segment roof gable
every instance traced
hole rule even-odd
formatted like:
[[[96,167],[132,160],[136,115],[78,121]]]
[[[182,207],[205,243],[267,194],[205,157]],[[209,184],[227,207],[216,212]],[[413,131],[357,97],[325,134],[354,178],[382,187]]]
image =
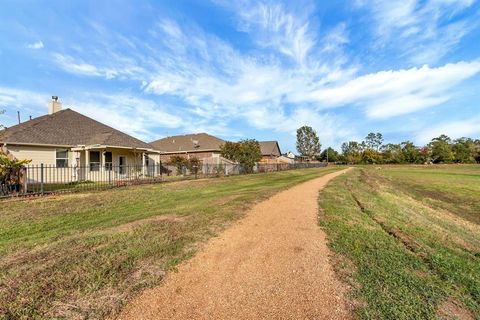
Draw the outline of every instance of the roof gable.
[[[281,156],[281,152],[277,141],[260,141],[259,143],[261,152],[263,156],[270,156],[272,155],[277,156]]]
[[[45,115],[5,129],[0,137],[0,142],[12,144],[29,144],[52,145],[79,146],[77,145],[96,145],[94,144],[133,148],[152,149],[152,146],[138,139],[90,118],[70,109],[66,109],[50,115]]]
[[[210,150],[219,151],[221,147],[226,141],[206,133],[199,133],[197,134],[193,134],[172,136],[164,138],[149,143],[156,149],[163,152],[197,152],[206,150]]]

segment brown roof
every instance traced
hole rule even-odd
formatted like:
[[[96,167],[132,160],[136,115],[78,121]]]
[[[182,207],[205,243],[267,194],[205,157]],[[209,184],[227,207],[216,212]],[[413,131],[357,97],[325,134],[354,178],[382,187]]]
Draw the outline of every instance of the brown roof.
[[[273,155],[277,156],[281,156],[281,154],[279,146],[277,141],[259,141],[261,152],[263,156],[269,156]]]
[[[64,146],[93,145],[98,144],[102,145],[132,148],[152,149],[152,146],[142,141],[83,115],[70,109],[66,109],[50,115],[45,115],[5,129],[0,134],[0,143],[15,144],[66,145]]]
[[[199,133],[197,134],[193,134],[172,136],[164,138],[154,141],[150,143],[155,149],[164,152],[186,152],[184,151],[197,152],[207,150],[212,150],[219,151],[221,146],[226,142],[219,138],[213,136],[206,133]]]

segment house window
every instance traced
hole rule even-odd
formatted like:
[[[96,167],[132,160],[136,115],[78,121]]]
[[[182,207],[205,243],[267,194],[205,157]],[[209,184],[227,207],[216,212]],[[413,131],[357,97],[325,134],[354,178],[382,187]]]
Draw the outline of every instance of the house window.
[[[100,152],[98,151],[90,151],[90,171],[99,171],[101,162],[100,157]]]
[[[113,166],[113,161],[112,152],[105,152],[105,170],[107,171],[111,171]]]
[[[68,167],[68,149],[57,149],[56,152],[56,167],[63,168]]]

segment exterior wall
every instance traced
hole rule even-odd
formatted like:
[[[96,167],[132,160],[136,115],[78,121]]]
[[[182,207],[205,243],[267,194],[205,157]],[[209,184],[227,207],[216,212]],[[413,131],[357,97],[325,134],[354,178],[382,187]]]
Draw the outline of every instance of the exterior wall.
[[[177,153],[161,154],[160,157],[161,161],[167,163],[173,155],[174,156],[180,156],[184,158],[188,159],[192,157],[195,157],[201,160],[215,156],[220,155],[220,152],[214,151],[205,152],[199,151],[200,152]]]
[[[263,163],[277,163],[278,161],[278,157],[273,155],[263,155],[261,160],[258,162]]]
[[[142,152],[135,153],[131,150],[125,149],[108,149],[90,150],[100,152],[100,165],[98,171],[91,171],[89,151],[72,151],[71,148],[32,146],[20,146],[8,145],[7,150],[16,158],[20,160],[28,159],[32,161],[28,164],[27,175],[27,183],[39,183],[42,179],[42,170],[40,166],[44,164],[43,173],[43,179],[44,183],[68,183],[88,180],[93,181],[108,181],[113,179],[132,178],[140,178],[144,176],[152,177],[159,174],[159,155],[154,153],[148,155],[148,167],[143,165]],[[56,168],[56,149],[68,149],[68,167],[64,168]],[[113,167],[111,171],[106,169],[104,151],[112,152],[112,165]],[[126,160],[125,166],[120,173],[119,162],[120,156],[124,156]]]
[[[50,166],[56,166],[56,149],[66,149],[59,147],[60,148],[53,147],[31,146],[23,146],[7,145],[7,148],[11,154],[15,156],[18,160],[22,160],[26,159],[31,161],[29,165],[40,165],[42,164]],[[74,160],[74,156],[73,152],[69,152],[69,165],[72,165]]]

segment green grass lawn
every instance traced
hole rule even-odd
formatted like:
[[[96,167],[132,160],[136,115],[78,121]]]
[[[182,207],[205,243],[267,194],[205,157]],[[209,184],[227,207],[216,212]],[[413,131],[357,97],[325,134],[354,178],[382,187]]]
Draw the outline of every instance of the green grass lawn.
[[[333,181],[320,195],[320,224],[326,230],[331,247],[335,253],[337,271],[350,286],[352,298],[355,302],[356,310],[361,319],[480,319],[480,165],[447,166],[380,166],[360,167]]]
[[[240,218],[253,203],[260,201],[283,189],[339,169],[330,167],[318,169],[307,169],[270,173],[140,186],[89,193],[84,193],[42,198],[35,200],[0,202],[0,319],[61,318],[95,319],[104,317],[119,310],[126,301],[143,289],[158,285],[165,273],[173,269],[181,261],[192,256],[201,243],[216,234],[232,221]]]

